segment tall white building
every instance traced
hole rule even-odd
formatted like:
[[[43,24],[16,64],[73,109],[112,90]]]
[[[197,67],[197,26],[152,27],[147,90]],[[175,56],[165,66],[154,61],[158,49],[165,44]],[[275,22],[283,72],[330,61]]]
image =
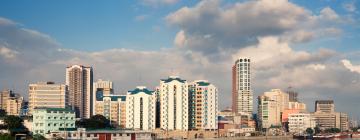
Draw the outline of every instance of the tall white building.
[[[121,127],[122,128],[126,127],[125,126],[126,112],[126,96],[122,95],[110,94],[109,91],[106,91],[102,88],[98,88],[96,91],[94,111],[94,115],[98,114],[103,116],[110,120],[111,125],[116,125]]]
[[[252,114],[253,108],[253,96],[251,88],[251,70],[250,59],[246,58],[239,58],[235,63],[232,68],[232,109],[235,113],[239,113],[243,112],[245,113]]]
[[[218,128],[218,121],[217,117],[218,111],[218,91],[216,87],[212,84],[207,81],[203,80],[199,80],[193,82],[189,84],[189,125],[190,129],[214,130]]]
[[[155,129],[156,115],[155,108],[156,110],[156,96],[153,91],[148,90],[146,87],[142,87],[140,86],[135,89],[131,91],[128,91],[126,98],[126,128],[130,128],[136,130],[151,130]]]
[[[289,114],[288,120],[289,124],[288,123],[289,131],[289,132],[293,133],[302,134],[306,134],[306,129],[308,128],[312,128],[313,130],[315,126],[316,128],[316,122],[314,117],[312,117],[310,113],[296,113],[292,114]]]
[[[91,97],[93,93],[93,71],[92,67],[87,67],[80,65],[71,65],[73,66],[68,66],[66,69],[66,85],[68,86],[69,92],[69,102],[72,109],[75,110],[76,116],[78,118],[89,118],[92,113],[91,106],[91,101],[92,103]]]
[[[29,112],[27,112],[31,115],[32,114],[34,109],[37,108],[41,107],[52,108],[66,108],[68,104],[68,99],[67,86],[63,84],[56,84],[53,82],[38,82],[40,83],[33,84],[29,84]]]
[[[188,130],[188,106],[188,84],[186,80],[183,80],[176,76],[171,76],[167,79],[162,79],[160,82],[159,90],[160,106],[160,128],[164,129],[165,130]]]

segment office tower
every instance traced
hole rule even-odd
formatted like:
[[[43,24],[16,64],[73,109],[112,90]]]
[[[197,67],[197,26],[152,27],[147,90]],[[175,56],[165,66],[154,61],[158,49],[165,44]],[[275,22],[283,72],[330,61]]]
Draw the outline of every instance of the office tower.
[[[75,116],[75,112],[71,110],[68,108],[37,108],[33,110],[33,114],[32,133],[35,134],[39,134],[45,136],[46,134],[50,134],[50,132],[55,131],[59,131],[60,128],[75,128],[75,120],[76,122]]]
[[[335,108],[334,101],[332,100],[317,100],[315,103],[315,112],[313,113],[312,114],[316,120],[316,122],[321,129],[326,130],[324,129],[334,128],[338,128],[342,131],[345,131],[349,129],[349,125],[348,116],[346,113],[336,112],[335,113]]]
[[[235,63],[232,68],[232,109],[235,113],[239,113],[243,112],[245,113],[252,114],[253,108],[253,97],[251,87],[251,72],[250,59],[246,58],[239,58]]]
[[[308,128],[312,128],[316,127],[316,125],[315,118],[309,113],[295,113],[293,114],[289,114],[289,123],[288,125],[290,134],[291,133],[302,134],[306,134],[306,129]]]
[[[333,100],[317,100],[315,103],[315,110],[316,112],[331,113],[335,111],[335,107],[334,102]]]
[[[16,93],[15,94],[12,90],[6,89],[0,92],[0,109],[7,111],[5,110],[7,110],[7,106],[8,102],[7,102],[9,99],[14,97],[17,98],[21,97],[20,94]]]
[[[98,91],[101,91],[104,96],[110,95],[114,94],[113,86],[113,82],[111,81],[104,81],[100,79],[97,80],[99,81],[94,82],[93,85],[93,93],[92,98],[93,96],[91,105],[92,107],[92,114],[90,115],[95,115],[96,113],[95,108],[96,110],[96,106],[97,98],[94,98],[97,97],[96,94]]]
[[[68,99],[67,86],[63,84],[56,84],[53,82],[39,82],[35,84],[29,84],[29,110],[28,114],[31,115],[34,109],[38,107],[59,108],[63,108],[67,107],[68,103]]]
[[[284,92],[279,89],[272,89],[271,91],[263,93],[265,94],[263,95],[269,97],[270,100],[273,100],[277,102],[278,103],[279,103],[280,108],[280,112],[284,112],[284,110],[288,109],[289,105],[289,96],[288,94]]]
[[[126,98],[126,128],[129,128],[137,130],[151,130],[155,129],[156,117],[156,96],[153,91],[148,90],[146,87],[139,86],[135,89],[131,91],[128,91]]]
[[[109,88],[97,88],[95,97],[96,99],[94,103],[94,115],[98,114],[104,116],[111,121],[110,124],[119,126],[122,128],[126,127],[125,126],[126,112],[126,96],[122,95],[117,95],[113,94],[112,90],[109,90]]]
[[[203,80],[199,80],[193,82],[189,84],[189,128],[199,130],[199,129],[208,130],[213,130],[217,129],[217,125],[218,123],[217,119],[218,107],[218,92],[216,87],[212,84],[207,81]]]
[[[289,95],[289,102],[298,102],[298,93],[295,91],[294,91],[292,87],[289,87],[287,91],[287,92]]]
[[[280,110],[281,106],[280,105],[277,101],[273,100],[272,101],[269,97],[262,95],[258,97],[258,109],[259,127],[262,128],[269,128],[272,126],[281,126],[281,114]]]
[[[7,115],[14,115],[18,116],[21,115],[21,110],[23,103],[23,97],[11,97],[5,102],[7,102],[6,105],[7,106],[5,111],[7,112]]]
[[[72,109],[75,110],[76,116],[78,118],[89,118],[92,112],[91,108],[92,96],[91,98],[93,91],[93,71],[92,67],[87,67],[80,65],[71,65],[73,66],[68,66],[66,69],[66,85],[68,86],[69,92],[69,102]]]
[[[167,79],[164,79],[160,80],[159,94],[160,100],[160,128],[166,130],[188,130],[188,85],[186,80],[183,80],[176,76],[171,76]]]

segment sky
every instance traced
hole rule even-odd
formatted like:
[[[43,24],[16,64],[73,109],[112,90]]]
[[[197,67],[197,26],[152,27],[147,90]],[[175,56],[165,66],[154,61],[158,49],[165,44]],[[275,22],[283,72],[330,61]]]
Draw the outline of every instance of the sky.
[[[138,0],[130,1],[110,0],[106,1],[70,0],[55,1],[39,0],[31,1],[5,0],[0,3],[0,89],[10,88],[28,97],[28,84],[43,81],[54,81],[58,83],[64,83],[66,65],[80,64],[93,67],[95,79],[110,80],[114,82],[116,94],[123,94],[139,85],[144,85],[151,89],[159,85],[159,80],[171,75],[178,75],[189,82],[199,79],[208,80],[219,88],[220,109],[230,106],[231,96],[231,67],[238,57],[248,57],[252,59],[252,88],[255,98],[264,92],[276,88],[285,90],[290,86],[299,92],[301,101],[306,103],[309,111],[314,111],[314,100],[331,99],[335,101],[336,111],[349,113],[350,117],[360,118],[359,110],[353,108],[360,105],[360,50],[358,44],[360,38],[359,9],[359,1],[351,0],[322,0],[314,1],[292,0],[260,0],[256,1],[240,0],[206,0],[202,1],[160,0]]]

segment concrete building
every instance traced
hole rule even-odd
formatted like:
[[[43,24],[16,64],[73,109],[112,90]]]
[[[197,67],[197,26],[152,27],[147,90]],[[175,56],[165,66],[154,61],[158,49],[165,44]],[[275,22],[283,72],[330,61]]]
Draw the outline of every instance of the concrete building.
[[[96,97],[96,93],[99,91],[101,91],[104,96],[110,95],[114,94],[113,87],[113,82],[111,81],[104,81],[100,79],[97,80],[99,81],[94,82],[93,85],[93,92],[92,97]],[[92,105],[91,103],[92,109],[92,114],[90,115],[95,115],[96,113],[96,112],[97,98],[92,98]]]
[[[160,80],[159,92],[160,104],[160,128],[166,130],[183,130],[187,131],[189,127],[188,126],[188,116],[189,116],[188,112],[189,108],[188,94],[188,84],[186,80],[183,80],[176,76],[170,76],[169,78]]]
[[[35,84],[29,84],[29,110],[28,115],[32,115],[33,110],[38,107],[57,108],[64,108],[69,105],[68,104],[68,97],[67,86],[62,84],[56,84],[53,82],[39,82]]]
[[[111,92],[108,89],[104,88],[97,88],[96,91],[95,100],[94,115],[99,114],[104,116],[111,121],[111,124],[119,126],[124,129],[126,122],[126,96],[122,95],[116,95]]]
[[[215,130],[219,127],[217,127],[218,123],[217,119],[218,109],[218,92],[216,87],[212,84],[207,81],[203,80],[199,80],[193,82],[189,84],[189,125],[190,129],[196,129]]]
[[[156,114],[155,110],[156,108],[156,96],[153,91],[148,90],[146,87],[139,86],[135,89],[131,91],[128,91],[126,98],[126,128],[129,128],[135,130],[151,130],[155,129],[156,118]]]
[[[75,112],[77,118],[89,118],[92,113],[91,107],[92,103],[92,97],[91,97],[93,93],[93,71],[92,67],[87,67],[80,65],[71,65],[73,66],[68,66],[66,69],[66,85],[68,86],[69,92],[69,103],[71,107]]]
[[[5,110],[7,113],[7,115],[14,115],[19,116],[21,114],[21,110],[23,103],[23,97],[11,97],[5,102],[7,102],[6,105],[6,110]]]
[[[280,103],[274,100],[272,100],[268,97],[263,95],[258,97],[258,109],[259,127],[262,128],[269,128],[272,126],[281,126],[281,107]]]
[[[69,109],[65,108],[35,108],[33,111],[33,118],[32,133],[35,134],[39,134],[45,136],[45,134],[48,134],[53,131],[59,131],[59,128],[75,128],[75,112]]]
[[[306,129],[308,128],[312,128],[316,127],[316,122],[314,117],[312,117],[310,113],[295,113],[293,114],[289,114],[288,120],[289,124],[288,123],[289,131],[289,132],[299,134],[306,134]]]
[[[253,96],[251,88],[251,70],[250,59],[246,58],[239,58],[235,63],[232,68],[232,109],[235,113],[239,113],[243,112],[245,113],[252,114],[253,108]]]
[[[15,93],[11,90],[5,89],[6,90],[0,91],[0,109],[1,109],[6,111],[8,115],[20,115],[21,110],[23,103],[23,97],[19,95],[21,94]]]
[[[141,131],[121,130],[111,129],[91,130],[87,130],[84,128],[77,128],[79,129],[74,129],[63,131],[65,130],[51,132],[46,138],[50,139],[61,138],[68,140],[149,140],[156,139],[156,135],[152,132],[148,131]]]
[[[289,102],[288,110],[289,109],[301,110],[305,111],[306,109],[306,104],[301,102],[295,101],[297,102]]]
[[[333,100],[319,100],[315,102],[315,112],[311,115],[313,115],[319,127],[323,130],[331,128],[338,128],[342,131],[345,131],[349,129],[348,115],[344,113],[336,112],[335,111],[335,105]]]
[[[272,89],[271,91],[263,93],[265,94],[263,95],[269,97],[269,99],[277,102],[278,104],[279,102],[280,110],[281,114],[285,110],[289,108],[289,94],[286,94],[288,93],[282,91],[279,89]]]

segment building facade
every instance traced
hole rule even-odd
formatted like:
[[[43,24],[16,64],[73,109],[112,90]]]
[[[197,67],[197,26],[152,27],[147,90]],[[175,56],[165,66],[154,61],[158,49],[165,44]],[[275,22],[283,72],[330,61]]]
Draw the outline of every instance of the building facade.
[[[113,82],[111,81],[104,81],[100,79],[97,80],[99,81],[94,82],[93,85],[93,92],[92,97],[97,97],[96,95],[98,91],[101,91],[104,96],[110,95],[114,94],[113,87]],[[97,98],[92,98],[92,104],[91,102],[92,110],[92,114],[90,115],[95,115],[96,113]]]
[[[285,112],[283,111],[289,108],[289,94],[284,92],[279,89],[272,89],[271,91],[263,93],[265,94],[263,95],[269,97],[269,99],[274,101],[278,103],[280,108],[280,112]]]
[[[75,123],[76,119],[75,116],[75,112],[69,109],[65,108],[37,108],[33,110],[33,118],[32,133],[34,134],[38,134],[43,135],[48,134],[53,131],[59,131],[60,128],[75,128]]]
[[[319,100],[315,102],[315,112],[311,115],[313,115],[319,127],[323,130],[333,128],[337,128],[341,130],[341,131],[345,131],[349,129],[349,122],[348,115],[345,113],[335,112],[335,105],[333,100]]]
[[[251,88],[251,70],[250,59],[246,58],[239,58],[235,63],[232,68],[232,109],[235,113],[239,113],[243,112],[245,113],[252,114],[253,108],[253,96]]]
[[[40,83],[33,84],[29,84],[29,110],[28,115],[32,115],[33,110],[38,107],[57,108],[64,108],[69,105],[68,104],[68,97],[67,86],[62,84],[56,84],[53,82],[38,82]]]
[[[288,120],[289,124],[288,123],[289,132],[299,134],[306,134],[306,129],[308,128],[312,128],[313,130],[316,126],[316,122],[314,117],[312,117],[310,113],[295,113],[293,114],[289,114]]]
[[[273,100],[272,100],[268,97],[263,95],[258,97],[258,111],[259,127],[265,129],[269,128],[273,126],[281,126],[281,109],[280,105],[277,101]]]
[[[69,103],[71,107],[75,112],[77,118],[89,118],[92,113],[91,106],[92,102],[91,97],[93,93],[93,71],[92,67],[87,67],[79,65],[71,65],[73,66],[68,66],[66,69],[66,85],[68,86],[69,92]]]
[[[131,91],[128,91],[126,98],[126,128],[130,128],[136,130],[151,130],[155,129],[156,117],[156,96],[153,91],[148,90],[146,87],[142,87],[140,86],[135,89]]]
[[[11,97],[5,102],[7,102],[6,105],[7,103],[6,107],[7,105],[6,109],[7,115],[14,115],[18,116],[21,115],[21,109],[23,105],[23,99],[24,101],[23,97]]]
[[[188,115],[189,117],[188,110],[188,106],[189,108],[188,101],[188,84],[186,80],[183,80],[176,76],[171,76],[167,79],[164,79],[160,80],[159,92],[160,104],[160,128],[166,130],[188,130]]]
[[[207,81],[203,80],[199,80],[193,82],[189,84],[189,128],[192,129],[197,129],[213,130],[217,129],[218,122],[217,118],[218,110],[218,91],[216,87],[212,84]]]
[[[122,95],[116,95],[111,92],[110,94],[110,91],[103,88],[97,88],[96,93],[95,108],[94,106],[95,115],[99,114],[104,116],[111,121],[111,124],[119,126],[122,128],[126,127],[125,126],[126,112],[126,107],[125,109],[126,103],[126,96]]]

